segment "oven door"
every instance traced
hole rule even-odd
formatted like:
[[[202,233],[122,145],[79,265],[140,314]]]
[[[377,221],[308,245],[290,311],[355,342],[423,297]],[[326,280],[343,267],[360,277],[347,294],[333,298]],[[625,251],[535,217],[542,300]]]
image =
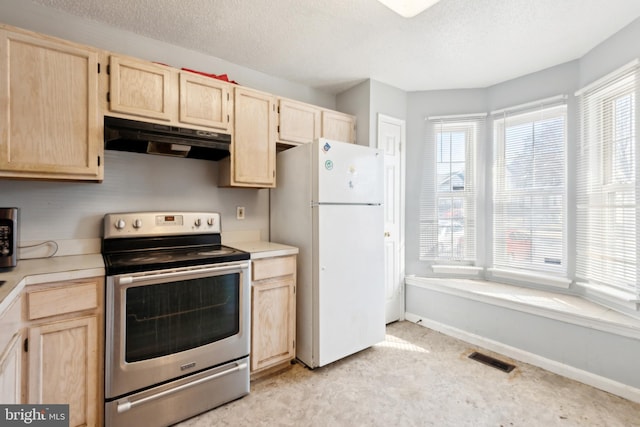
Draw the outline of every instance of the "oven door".
[[[250,348],[250,294],[249,261],[242,261],[176,269],[107,276],[106,297],[105,399],[112,399],[139,390],[247,356]]]

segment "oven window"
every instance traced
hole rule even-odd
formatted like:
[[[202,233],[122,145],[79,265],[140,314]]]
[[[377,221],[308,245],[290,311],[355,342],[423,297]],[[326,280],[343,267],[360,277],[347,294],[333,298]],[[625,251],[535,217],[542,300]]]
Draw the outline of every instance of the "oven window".
[[[134,362],[163,356],[205,345],[239,333],[240,305],[240,273],[216,276],[128,288],[126,292],[126,335],[125,362]]]

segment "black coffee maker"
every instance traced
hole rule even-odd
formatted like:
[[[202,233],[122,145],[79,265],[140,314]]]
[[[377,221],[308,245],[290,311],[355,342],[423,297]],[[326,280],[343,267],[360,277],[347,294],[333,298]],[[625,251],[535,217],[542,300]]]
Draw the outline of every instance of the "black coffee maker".
[[[19,209],[14,207],[10,208],[0,208],[0,269],[11,268],[16,266],[17,262],[18,228],[18,219]]]

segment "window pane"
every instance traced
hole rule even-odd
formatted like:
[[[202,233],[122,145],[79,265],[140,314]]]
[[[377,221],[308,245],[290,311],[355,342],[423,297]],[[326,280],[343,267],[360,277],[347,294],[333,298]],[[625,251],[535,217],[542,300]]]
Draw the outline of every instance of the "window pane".
[[[565,145],[565,122],[566,106],[560,106],[519,115],[497,121],[495,129],[496,160],[494,194],[494,262],[496,266],[560,273],[565,273],[564,258],[564,199],[565,165],[564,159]]]
[[[442,119],[430,123],[431,131],[425,152],[422,190],[420,204],[420,258],[427,260],[475,260],[475,196],[473,178],[473,168],[475,145],[479,135],[484,133],[484,119],[474,118],[466,119],[452,118],[452,120]]]

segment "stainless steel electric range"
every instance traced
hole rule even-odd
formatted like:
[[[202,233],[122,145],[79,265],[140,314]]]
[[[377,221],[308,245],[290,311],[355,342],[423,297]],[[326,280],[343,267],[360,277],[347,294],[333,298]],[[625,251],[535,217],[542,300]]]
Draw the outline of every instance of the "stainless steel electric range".
[[[104,218],[104,234],[102,249],[107,275],[106,285],[105,400],[105,426],[164,426],[172,424],[245,395],[249,392],[250,302],[249,253],[221,245],[220,214],[207,212],[139,212],[106,214]]]

